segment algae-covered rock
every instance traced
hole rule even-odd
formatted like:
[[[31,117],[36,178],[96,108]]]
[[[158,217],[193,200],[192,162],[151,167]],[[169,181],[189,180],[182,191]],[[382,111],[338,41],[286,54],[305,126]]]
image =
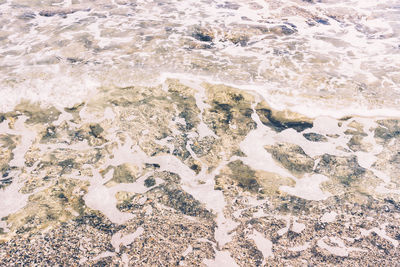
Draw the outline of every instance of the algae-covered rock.
[[[22,102],[15,107],[16,114],[22,114],[28,117],[27,121],[25,121],[29,124],[39,124],[50,123],[58,119],[58,118],[61,113],[61,112],[54,107],[44,108],[42,108],[39,104],[35,103],[26,102]]]
[[[360,166],[357,160],[357,156],[342,157],[344,156],[336,156],[328,154],[324,154],[316,167],[315,172],[323,174],[329,177],[333,177],[339,180],[343,184],[347,186],[351,184],[356,181],[364,175],[366,171],[366,169]]]
[[[239,160],[228,163],[228,167],[230,168],[232,174],[231,178],[238,182],[239,186],[243,187],[244,189],[249,190],[254,192],[258,192],[259,191],[261,187],[257,180],[255,175],[255,171],[250,168],[250,167],[246,165],[241,161]]]
[[[256,123],[252,120],[251,115],[253,111],[251,106],[254,101],[254,97],[248,93],[239,90],[234,88],[223,85],[215,85],[206,84],[202,85],[206,88],[208,98],[207,102],[212,108],[207,109],[203,115],[204,122],[219,136],[223,136],[232,135],[233,137],[240,136],[245,136],[248,132],[256,127]]]
[[[400,120],[391,119],[389,120],[381,120],[377,121],[378,125],[379,125],[375,130],[375,138],[376,138],[382,142],[387,142],[391,140],[393,138],[397,138],[400,134]]]
[[[289,128],[292,128],[299,132],[309,128],[313,127],[313,123],[312,119],[306,117],[298,113],[287,110],[283,111],[279,111],[271,109],[265,102],[261,102],[257,104],[256,109],[257,114],[263,124],[274,129],[279,132]]]
[[[82,199],[83,195],[87,191],[88,183],[80,180],[60,178],[55,184],[37,193],[30,195],[26,206],[19,211],[6,217],[6,220],[9,225],[10,232],[5,235],[10,236],[14,234],[23,235],[37,232],[47,227],[52,227],[62,222],[65,222],[81,214],[86,208]]]
[[[314,160],[306,154],[300,146],[292,144],[286,143],[281,143],[271,146],[266,146],[265,149],[271,153],[272,157],[285,167],[287,169],[295,174],[303,174],[308,172],[312,172],[314,165]]]
[[[210,107],[206,108],[202,115],[204,123],[214,132],[217,138],[208,138],[202,144],[200,140],[192,146],[199,155],[204,155],[201,160],[205,160],[210,168],[215,168],[222,159],[227,160],[239,150],[239,145],[249,132],[257,127],[251,116],[253,113],[252,105],[254,104],[254,96],[250,94],[228,86],[222,85],[214,85],[203,83],[208,98],[206,102]]]
[[[347,144],[349,148],[353,151],[360,151],[367,152],[371,150],[373,145],[369,143],[364,141],[364,138],[369,134],[365,133],[363,124],[355,120],[353,120],[347,125],[348,127],[344,132],[344,134],[353,136],[350,139]]]
[[[10,171],[14,168],[10,166],[9,167],[9,163],[14,157],[13,152],[12,152],[20,141],[20,137],[18,136],[12,135],[0,134],[0,190],[11,184],[13,180],[13,176],[10,176]]]
[[[372,149],[372,145],[363,141],[364,137],[360,135],[353,135],[347,144],[349,148],[353,151],[360,151],[367,152],[371,150]]]
[[[275,173],[257,170],[256,173],[257,180],[259,184],[260,184],[262,188],[261,193],[269,196],[282,195],[286,195],[286,193],[282,192],[279,188],[282,186],[295,186],[295,181],[292,179],[288,177],[284,177],[280,175]]]
[[[144,184],[146,187],[151,187],[155,185],[156,183],[156,179],[155,181],[154,177],[149,177],[145,179]]]
[[[209,218],[213,217],[212,213],[206,209],[205,209],[203,204],[202,204],[191,195],[180,188],[180,187],[173,184],[168,183],[159,187],[163,195],[160,199],[161,203],[163,203],[169,207],[181,212],[186,215],[197,217]]]
[[[311,132],[309,133],[304,133],[303,136],[308,140],[314,142],[326,142],[328,141],[327,137],[324,136],[324,135],[316,133]]]
[[[281,176],[275,173],[258,170],[254,170],[240,160],[236,160],[229,163],[215,179],[215,190],[221,190],[228,195],[232,188],[232,183],[238,186],[243,191],[254,193],[261,197],[264,196],[272,196],[284,194],[279,188],[284,185],[289,186],[294,186],[295,182],[290,178]]]
[[[395,138],[389,143],[385,143],[384,148],[377,156],[377,159],[372,166],[372,167],[377,169],[381,171],[387,175],[391,178],[391,182],[395,184],[397,188],[400,188],[400,180],[398,179],[400,176],[400,138]]]
[[[132,183],[136,181],[136,180],[139,176],[141,172],[141,169],[137,165],[126,163],[125,163],[115,167],[112,179],[107,182],[106,185],[110,187],[116,184],[121,183]]]

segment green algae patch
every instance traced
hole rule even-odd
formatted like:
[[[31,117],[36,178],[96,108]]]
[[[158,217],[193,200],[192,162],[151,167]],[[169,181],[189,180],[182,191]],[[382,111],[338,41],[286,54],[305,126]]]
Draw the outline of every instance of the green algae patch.
[[[257,192],[259,191],[261,187],[258,182],[255,175],[255,171],[250,168],[249,166],[245,165],[242,161],[238,160],[229,163],[228,166],[231,171],[232,175],[231,178],[238,182],[238,185],[243,188],[250,191]]]
[[[208,97],[207,102],[212,108],[207,109],[204,115],[205,123],[219,136],[232,136],[233,139],[237,139],[240,136],[245,136],[251,130],[256,128],[256,123],[252,120],[251,116],[253,112],[252,105],[254,102],[254,96],[238,89],[223,85],[219,85],[203,84]]]
[[[281,143],[274,145],[265,147],[266,150],[271,153],[272,157],[277,161],[284,167],[290,171],[294,174],[299,175],[303,175],[304,173],[308,173],[312,172],[314,164],[314,160],[306,154],[302,148],[297,145],[286,143]]]
[[[15,107],[15,115],[20,114],[22,114],[28,117],[26,123],[31,124],[29,125],[50,123],[57,120],[61,112],[54,107],[50,107],[44,108],[40,106],[40,105],[36,103],[32,103],[27,101],[23,101]]]
[[[29,196],[27,205],[19,211],[5,218],[9,226],[9,232],[2,236],[2,239],[7,239],[14,234],[23,235],[27,235],[44,229],[50,227],[50,228],[60,223],[65,222],[75,217],[84,212],[85,208],[84,202],[82,198],[87,191],[88,183],[80,180],[60,178],[55,184],[37,193],[35,193]]]
[[[256,176],[258,181],[262,188],[261,193],[266,195],[269,196],[282,195],[286,195],[286,193],[281,191],[279,188],[282,186],[289,186],[293,187],[296,184],[294,180],[288,177],[285,177],[275,173],[257,170],[256,172]]]
[[[140,175],[141,173],[141,169],[137,165],[126,163],[125,163],[115,167],[112,179],[108,181],[105,185],[108,187],[111,187],[117,184],[122,183],[131,183],[135,182]]]
[[[225,192],[231,190],[233,184],[237,185],[242,190],[250,192],[256,194],[260,196],[268,196],[285,195],[287,194],[279,190],[279,187],[284,185],[289,186],[294,186],[295,182],[291,178],[287,177],[283,177],[275,173],[258,170],[254,170],[240,160],[236,160],[227,164],[226,168],[221,171],[220,175],[216,176],[215,187],[216,190],[222,190]]]
[[[366,173],[366,169],[362,167],[358,164],[357,158],[356,156],[344,157],[336,156],[328,154],[324,154],[316,167],[315,171],[326,176],[331,177],[336,179],[345,186],[349,186],[353,183],[357,181]]]

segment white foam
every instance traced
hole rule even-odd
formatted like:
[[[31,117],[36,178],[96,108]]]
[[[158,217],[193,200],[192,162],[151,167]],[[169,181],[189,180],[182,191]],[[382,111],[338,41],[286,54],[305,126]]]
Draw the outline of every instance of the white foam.
[[[26,206],[28,200],[29,194],[23,194],[19,192],[19,191],[23,185],[14,181],[12,184],[3,189],[0,189],[0,218],[2,218],[18,211],[25,206]]]
[[[349,254],[347,249],[344,244],[340,239],[331,237],[330,240],[330,241],[335,243],[339,245],[337,246],[331,246],[325,243],[324,240],[324,239],[328,237],[323,237],[317,241],[317,245],[321,248],[326,250],[330,253],[337,256],[343,257],[347,257]]]
[[[303,251],[309,248],[310,247],[310,243],[308,242],[307,241],[304,245],[292,247],[288,248],[289,251],[295,251],[293,252]]]
[[[29,149],[36,137],[36,133],[33,131],[25,127],[24,123],[27,119],[27,117],[25,116],[20,116],[16,122],[15,123],[14,127],[15,131],[6,131],[9,133],[16,133],[20,135],[21,136],[21,140],[20,142],[12,152],[13,154],[13,159],[9,162],[10,166],[14,166],[22,168],[25,166],[25,155],[26,153]]]
[[[324,213],[322,217],[321,218],[321,222],[326,223],[330,223],[334,221],[335,221],[336,217],[338,214],[336,212],[332,211],[330,212],[328,212]]]
[[[123,236],[121,232],[118,232],[113,235],[111,239],[111,243],[115,249],[116,252],[119,253],[121,245],[126,246],[130,245],[133,241],[144,233],[144,228],[142,227],[138,227],[136,231],[133,233],[124,235]]]
[[[206,266],[211,267],[230,266],[234,267],[238,267],[238,266],[228,251],[216,251],[216,255],[214,260],[206,259],[203,262]]]
[[[9,163],[10,166],[18,167],[18,170],[14,170],[9,173],[9,176],[17,177],[13,180],[12,184],[3,189],[0,189],[0,218],[7,216],[16,212],[25,206],[26,206],[30,194],[23,194],[19,192],[23,185],[23,182],[19,180],[22,170],[25,166],[25,154],[29,149],[36,137],[36,132],[25,127],[24,123],[28,117],[25,116],[20,116],[17,120],[14,125],[14,129],[10,129],[8,123],[9,121],[7,120],[0,124],[0,133],[2,133],[20,136],[20,142],[12,152],[13,154],[13,159]],[[35,165],[31,167],[32,169]]]
[[[91,260],[95,262],[96,261],[103,258],[115,256],[115,253],[108,251],[104,251],[106,252],[103,252],[96,256],[91,259]],[[78,263],[82,264],[86,262],[88,260],[86,259],[81,261]]]
[[[302,223],[298,223],[295,219],[293,222],[292,229],[291,227],[292,231],[293,231],[297,233],[301,233],[306,227],[306,225]]]
[[[379,228],[375,227],[369,230],[364,229],[360,229],[361,235],[364,236],[368,236],[371,232],[375,232],[376,234],[392,243],[393,246],[397,248],[400,242],[388,236],[385,230],[387,223],[385,223]]]
[[[129,258],[127,253],[123,253],[121,256],[122,263],[124,264],[124,267],[128,267],[129,265]]]
[[[249,238],[253,239],[259,251],[261,251],[263,256],[263,262],[262,264],[264,265],[266,261],[266,258],[273,257],[274,257],[273,250],[272,252],[272,247],[273,245],[271,241],[265,238],[263,234],[253,229],[252,235],[251,233],[249,236]]]
[[[101,211],[103,214],[109,218],[112,223],[121,224],[135,217],[135,215],[119,211],[116,206],[117,205],[117,201],[115,197],[115,192],[104,186],[105,181],[103,180],[101,175],[97,171],[93,169],[94,174],[93,177],[86,178],[90,181],[87,194],[83,198],[86,205],[90,208]]]
[[[193,251],[193,248],[190,244],[187,249],[182,253],[182,256],[186,257],[187,255]]]
[[[282,185],[279,189],[282,191],[295,196],[309,200],[313,200],[318,201],[327,199],[331,194],[327,192],[323,192],[320,188],[320,183],[329,180],[326,176],[319,174],[314,174],[312,175],[307,175],[301,179],[297,179],[295,187],[283,186]]]
[[[275,218],[280,219],[284,219],[286,221],[286,225],[285,227],[278,230],[277,233],[277,234],[281,236],[285,234],[289,231],[290,227],[290,217],[286,216],[278,216]]]
[[[336,155],[345,155],[346,153],[342,151],[337,149],[338,146],[342,146],[345,147],[348,141],[349,137],[345,135],[341,135],[340,137],[336,139],[330,140],[330,142],[314,142],[306,140],[302,134],[303,133],[299,133],[293,129],[287,129],[276,135],[275,134],[274,139],[278,142],[285,142],[298,145],[302,148],[307,155],[313,158],[317,156],[322,155],[326,153]],[[313,133],[314,129],[318,131],[318,127],[317,127],[306,130]],[[321,132],[324,133],[324,131]]]
[[[257,128],[249,132],[244,140],[240,144],[240,149],[248,156],[241,159],[244,163],[257,170],[262,170],[276,173],[284,177],[293,177],[291,173],[277,164],[272,158],[271,154],[266,151],[264,147],[266,145],[272,145],[276,142],[273,137],[274,133],[271,129],[263,125],[260,120],[257,114],[253,112],[252,116],[253,120],[257,123]]]

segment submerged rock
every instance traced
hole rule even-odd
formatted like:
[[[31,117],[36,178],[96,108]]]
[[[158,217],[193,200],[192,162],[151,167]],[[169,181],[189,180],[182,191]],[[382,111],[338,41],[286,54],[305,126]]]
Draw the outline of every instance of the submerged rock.
[[[149,178],[145,179],[144,183],[146,187],[151,187],[155,185],[156,183],[155,179],[153,178],[155,177],[147,177]]]
[[[273,27],[270,30],[271,32],[276,34],[279,35],[291,35],[297,32],[297,30],[295,28],[286,26],[287,25],[281,25]]]
[[[94,124],[89,126],[90,130],[89,134],[93,135],[95,138],[99,138],[104,131],[104,129],[98,124]]]
[[[21,210],[7,217],[6,220],[10,224],[8,238],[16,234],[21,235],[28,235],[39,231],[48,227],[52,228],[53,227],[74,218],[85,211],[86,207],[83,200],[83,194],[76,194],[80,192],[85,193],[87,190],[88,183],[83,181],[72,179],[61,178],[55,182],[55,184],[39,192],[30,195],[27,205]]]
[[[292,144],[286,143],[281,143],[279,144],[265,147],[266,150],[271,153],[272,157],[280,163],[287,169],[295,174],[303,174],[308,172],[312,172],[314,165],[314,160],[306,154],[300,146]]]
[[[211,42],[213,39],[214,38],[214,34],[210,30],[203,28],[198,27],[196,28],[195,28],[191,36],[197,40],[204,42]]]
[[[21,114],[22,114],[28,117],[27,121],[26,122],[31,125],[36,124],[41,124],[50,123],[56,120],[57,120],[61,113],[61,112],[54,107],[44,108],[40,107],[40,105],[38,104],[27,102],[22,102],[15,107],[16,115]]]
[[[350,149],[354,151],[362,151],[367,152],[371,150],[372,149],[372,145],[363,141],[364,137],[360,135],[353,135],[352,137],[347,144]]]
[[[391,178],[391,182],[400,188],[400,180],[397,178],[400,177],[400,135],[396,138],[391,138],[392,141],[383,143],[384,149],[377,156],[377,161],[371,166],[381,171],[387,175]],[[381,141],[383,139],[377,139]]]
[[[245,189],[250,191],[257,192],[261,189],[261,187],[258,182],[255,175],[255,171],[250,168],[249,166],[245,165],[242,161],[238,160],[229,163],[228,166],[230,169],[232,174],[231,178],[233,178],[239,185]]]
[[[13,180],[13,178],[10,174],[11,170],[16,168],[9,165],[10,161],[14,158],[13,152],[12,152],[20,141],[21,137],[13,135],[0,134],[0,189],[4,188],[11,184]]]
[[[51,10],[43,10],[39,12],[39,15],[45,17],[51,17],[57,15],[61,17],[66,18],[67,15],[72,14],[79,11],[89,11],[90,9],[53,9]]]
[[[350,186],[354,182],[361,178],[366,172],[366,169],[360,166],[357,160],[357,156],[352,156],[346,157],[336,156],[328,154],[324,154],[316,167],[315,172],[331,177],[338,179],[343,185]]]
[[[400,135],[400,120],[396,120],[393,119],[389,120],[380,120],[376,122],[380,125],[375,129],[375,138],[378,138],[382,142],[386,142],[390,141],[390,139],[399,137]]]
[[[140,174],[140,169],[137,165],[126,163],[125,163],[115,167],[112,179],[106,183],[106,186],[112,186],[119,183],[132,183],[136,181]]]
[[[15,118],[23,114],[29,118],[25,125],[39,134],[24,152],[25,165],[21,167],[10,166],[14,151],[22,141],[18,135],[0,134],[1,188],[15,181],[23,183],[18,192],[30,195],[24,208],[0,220],[0,264],[5,266],[22,264],[53,265],[121,266],[125,265],[176,265],[199,266],[223,253],[229,254],[240,266],[270,264],[274,265],[335,264],[352,265],[382,262],[387,255],[396,259],[399,254],[395,248],[400,232],[397,221],[400,203],[397,194],[391,193],[398,189],[399,152],[398,121],[379,121],[374,137],[383,148],[372,167],[390,176],[390,181],[376,177],[374,173],[360,166],[354,152],[363,149],[363,138],[372,131],[350,118],[340,121],[341,126],[331,135],[308,131],[302,134],[311,148],[318,150],[319,142],[328,142],[322,149],[335,148],[335,155],[325,154],[311,159],[299,145],[288,143],[275,143],[265,147],[275,161],[297,177],[293,178],[254,168],[248,157],[252,157],[252,150],[244,149],[242,141],[262,131],[267,140],[283,140],[286,135],[278,132],[291,128],[299,132],[313,126],[312,120],[294,112],[273,110],[251,93],[227,86],[203,83],[195,89],[174,80],[167,80],[163,86],[147,87],[101,88],[96,96],[87,103],[64,109],[64,122],[51,123],[59,117],[44,109],[25,107],[18,112],[7,114],[9,128],[13,130]],[[130,218],[118,225],[112,222],[99,211],[90,210],[85,204],[85,195],[93,179],[102,182],[108,192],[119,214]],[[299,192],[312,193],[306,190],[318,190],[331,196],[317,200],[309,200]],[[344,256],[336,256],[320,244],[338,248],[357,248]],[[210,203],[202,193],[209,193],[218,208],[216,212],[208,208]],[[349,150],[336,148],[344,139],[348,141]],[[275,131],[258,126],[253,119],[258,116],[262,123]],[[373,256],[367,258],[356,249],[364,249]],[[179,177],[181,167],[190,177]],[[378,185],[389,193],[377,192]],[[136,157],[141,157],[139,165],[135,165]],[[335,241],[343,237],[343,246]],[[123,183],[131,184],[125,190]],[[41,111],[48,114],[32,114]],[[97,172],[103,177],[94,177]]]
[[[174,185],[170,184],[166,184],[159,187],[164,194],[164,196],[160,199],[161,203],[166,203],[164,204],[176,210],[181,212],[186,215],[197,217],[212,218],[213,214],[209,211],[197,200],[193,196]]]
[[[222,190],[224,194],[231,196],[239,195],[246,191],[255,194],[259,197],[283,195],[287,194],[281,191],[280,190],[280,186],[294,186],[295,182],[289,177],[283,177],[275,173],[251,169],[248,165],[244,164],[241,160],[237,160],[229,163],[226,167],[221,170],[220,174],[215,177],[215,190]]]
[[[56,138],[57,137],[56,128],[55,126],[50,126],[46,128],[45,132],[42,137],[42,141],[46,142],[46,139]]]
[[[308,140],[314,142],[326,142],[328,141],[327,137],[326,137],[323,135],[316,133],[312,133],[313,132],[309,133],[304,133],[303,136]]]
[[[270,108],[263,101],[257,105],[256,110],[258,116],[263,124],[274,129],[279,132],[289,128],[294,128],[298,133],[306,129],[313,127],[313,123],[311,119],[307,118],[300,114],[294,112],[288,111],[275,111]]]

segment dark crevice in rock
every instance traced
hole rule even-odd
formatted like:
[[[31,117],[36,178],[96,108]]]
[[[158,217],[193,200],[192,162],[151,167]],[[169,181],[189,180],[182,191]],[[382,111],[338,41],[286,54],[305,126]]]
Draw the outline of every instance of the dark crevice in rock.
[[[306,129],[311,128],[313,127],[313,123],[304,121],[282,121],[274,117],[271,110],[265,108],[261,108],[256,110],[258,115],[259,115],[261,122],[265,125],[271,127],[275,130],[279,132],[289,128],[294,128],[297,132],[301,132]]]

